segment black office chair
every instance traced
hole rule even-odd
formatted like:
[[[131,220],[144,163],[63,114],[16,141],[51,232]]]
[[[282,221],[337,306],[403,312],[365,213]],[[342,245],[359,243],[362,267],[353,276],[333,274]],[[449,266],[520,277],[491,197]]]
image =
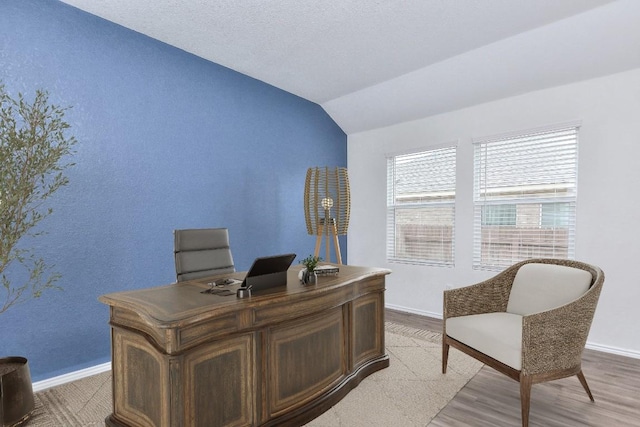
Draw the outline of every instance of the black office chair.
[[[174,230],[174,250],[177,281],[180,282],[219,274],[236,272],[230,248],[228,230],[224,228],[209,228],[207,229],[192,229]]]

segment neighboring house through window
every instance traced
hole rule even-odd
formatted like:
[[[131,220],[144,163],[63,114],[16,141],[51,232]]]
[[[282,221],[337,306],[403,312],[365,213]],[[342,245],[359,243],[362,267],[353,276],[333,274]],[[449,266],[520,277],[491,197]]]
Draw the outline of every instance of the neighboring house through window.
[[[452,266],[454,262],[454,232],[456,169],[456,146],[449,146],[442,148],[437,148],[406,154],[387,156],[387,258],[389,262]]]
[[[573,124],[549,129],[474,141],[474,248],[473,267],[477,269],[501,269],[524,259],[541,257],[558,258],[574,258],[575,246],[575,216],[577,189],[577,167],[578,125]]]

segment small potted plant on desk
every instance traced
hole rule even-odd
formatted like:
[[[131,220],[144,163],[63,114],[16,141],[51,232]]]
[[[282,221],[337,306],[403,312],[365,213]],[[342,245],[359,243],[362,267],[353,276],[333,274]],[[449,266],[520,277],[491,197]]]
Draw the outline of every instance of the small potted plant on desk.
[[[322,261],[322,258],[315,256],[310,255],[300,262],[306,267],[302,272],[302,278],[303,283],[308,284],[315,284],[317,281],[317,276],[315,270],[319,262]]]

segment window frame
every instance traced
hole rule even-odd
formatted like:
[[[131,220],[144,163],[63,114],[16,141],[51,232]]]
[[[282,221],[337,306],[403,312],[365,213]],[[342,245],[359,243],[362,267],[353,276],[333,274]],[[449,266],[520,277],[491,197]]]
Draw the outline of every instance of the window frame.
[[[423,147],[414,150],[386,155],[387,169],[386,257],[387,262],[404,264],[434,266],[455,267],[455,226],[456,190],[457,142]],[[410,163],[410,156],[418,157],[422,155],[425,157],[442,155],[442,163],[433,170],[444,172],[442,182],[438,184],[428,184],[425,189],[430,190],[413,197],[414,201],[398,202],[402,197],[399,193],[397,182],[400,171],[397,162],[400,159]],[[428,215],[435,222],[431,224],[420,222],[414,225],[429,229],[423,237],[430,238],[431,244],[425,244],[423,240],[416,243],[420,248],[415,249],[416,253],[407,255],[410,249],[403,249],[403,244],[399,240],[401,233],[406,236],[412,233],[403,233],[399,231],[399,216],[404,215],[413,215],[414,219],[421,215]],[[445,222],[441,229],[438,234],[439,221]],[[430,215],[429,210],[433,214],[444,215],[438,218]],[[416,188],[421,185],[416,183]],[[440,245],[436,244],[440,239]],[[405,199],[411,198],[407,195]],[[423,173],[428,176],[428,172]],[[412,224],[403,224],[408,226]]]
[[[530,258],[547,257],[575,259],[576,208],[577,204],[579,131],[582,123],[573,122],[541,128],[526,130],[490,137],[473,139],[473,160],[474,164],[473,187],[473,270],[501,270],[519,261]],[[516,206],[516,223],[512,225],[494,225],[492,230],[487,224],[485,216],[487,208],[495,210],[508,205]],[[552,213],[555,225],[549,225],[549,212],[547,206],[555,205]],[[495,145],[489,162],[488,146],[495,143],[503,146]],[[538,210],[536,225],[534,216],[536,205]],[[497,160],[502,152],[506,156]],[[490,167],[494,172],[488,174]]]

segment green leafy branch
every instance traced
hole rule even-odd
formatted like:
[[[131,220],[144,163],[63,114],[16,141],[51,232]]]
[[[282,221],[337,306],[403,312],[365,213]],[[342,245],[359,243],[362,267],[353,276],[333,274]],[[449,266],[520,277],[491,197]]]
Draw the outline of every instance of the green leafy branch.
[[[58,288],[55,284],[61,277],[58,273],[52,272],[52,268],[30,248],[25,248],[18,246],[25,237],[36,237],[44,233],[34,228],[53,211],[44,205],[47,199],[69,182],[63,172],[74,164],[63,159],[74,153],[72,148],[77,142],[75,138],[66,136],[70,125],[62,119],[67,109],[50,104],[47,91],[37,90],[34,100],[30,104],[21,93],[16,100],[7,95],[4,85],[0,83],[0,275],[2,286],[0,297],[0,314],[29,297],[39,298],[45,289]],[[28,271],[28,277],[18,284],[13,283],[10,276],[19,265]]]
[[[306,268],[309,273],[313,272],[317,266],[320,261],[322,261],[322,258],[320,257],[309,255],[309,256],[302,260],[301,262]]]

